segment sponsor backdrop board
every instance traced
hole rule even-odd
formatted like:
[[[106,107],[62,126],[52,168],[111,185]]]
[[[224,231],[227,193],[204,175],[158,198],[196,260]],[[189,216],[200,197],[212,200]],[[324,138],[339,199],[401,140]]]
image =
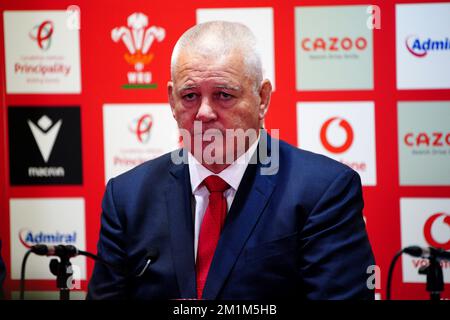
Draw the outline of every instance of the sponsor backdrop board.
[[[136,166],[144,162],[176,149],[179,145],[179,134],[177,124],[173,118],[169,104],[104,104],[103,111],[104,144],[105,160],[105,183],[111,178],[131,169]]]
[[[101,203],[105,185],[109,179],[180,146],[179,132],[168,103],[167,83],[170,79],[171,52],[179,36],[190,27],[198,23],[219,19],[244,23],[257,35],[265,76],[273,83],[274,92],[265,125],[268,130],[279,129],[280,137],[292,145],[331,157],[355,169],[361,177],[365,202],[364,217],[379,269],[381,283],[376,287],[377,299],[385,299],[387,274],[392,257],[402,247],[411,245],[432,246],[449,250],[450,236],[450,59],[450,1],[437,2],[388,0],[373,3],[357,1],[275,1],[221,0],[158,2],[28,0],[16,1],[0,0],[0,96],[0,233],[2,252],[8,271],[5,288],[7,298],[17,298],[21,260],[26,249],[35,243],[72,244],[95,253],[100,225]],[[428,261],[404,256],[394,272],[392,297],[396,299],[428,299],[423,277],[417,270]],[[52,299],[56,297],[55,282],[48,270],[48,257],[31,257],[27,271],[27,295],[29,299]],[[93,261],[76,257],[74,261],[74,299],[84,297],[93,268]],[[450,299],[450,263],[443,263],[445,285],[444,298]]]
[[[73,107],[58,106],[54,107],[8,107],[10,179],[11,185],[33,185],[56,184],[82,184],[80,107]]]
[[[7,79],[6,84],[7,93],[39,94],[48,93],[81,93],[79,29],[67,23],[69,14],[65,10],[45,11],[24,11],[3,11],[6,75]]]
[[[296,73],[296,86],[298,90],[312,90],[373,89],[373,31],[367,27],[367,5],[353,6],[342,6],[295,7]]]
[[[428,4],[421,3],[417,4],[404,4],[396,6],[396,52],[397,74],[397,89],[417,89],[450,88],[450,64],[447,62],[450,57],[450,40],[448,32],[450,28],[450,21],[448,18],[450,14],[450,3],[440,3]]]

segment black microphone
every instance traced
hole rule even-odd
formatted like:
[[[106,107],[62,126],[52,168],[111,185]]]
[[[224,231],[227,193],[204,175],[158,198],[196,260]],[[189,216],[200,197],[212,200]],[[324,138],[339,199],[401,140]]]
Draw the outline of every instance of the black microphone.
[[[78,250],[75,246],[71,245],[54,245],[36,244],[38,245],[34,245],[30,248],[31,252],[32,252],[38,255],[45,256],[57,256],[62,257],[60,256],[73,257],[79,255],[79,251]]]
[[[424,248],[417,246],[404,247],[403,252],[409,255],[416,257],[420,257],[425,258],[434,257],[441,260],[449,260],[450,262],[450,252],[442,249],[432,247],[426,248]]]
[[[145,259],[146,261],[145,265],[141,271],[135,276],[137,277],[141,277],[145,272],[148,268],[151,263],[155,262],[159,255],[159,252],[157,248],[152,247],[147,250],[147,254]]]
[[[157,248],[153,247],[149,248],[146,253],[145,264],[142,270],[136,275],[130,274],[128,270],[120,266],[113,265],[105,261],[96,255],[78,249],[72,245],[52,245],[39,244],[33,245],[30,249],[30,251],[38,255],[45,256],[51,256],[66,257],[70,258],[75,257],[79,255],[83,255],[91,258],[98,261],[106,266],[127,276],[128,277],[132,276],[141,277],[148,268],[150,264],[154,262],[159,257],[159,252]]]

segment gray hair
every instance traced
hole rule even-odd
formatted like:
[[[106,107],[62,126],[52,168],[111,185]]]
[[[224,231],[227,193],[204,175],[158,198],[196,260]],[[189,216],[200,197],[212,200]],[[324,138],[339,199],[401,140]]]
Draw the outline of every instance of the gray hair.
[[[246,75],[255,79],[255,88],[257,91],[263,79],[261,56],[257,47],[257,41],[255,36],[249,28],[243,24],[239,23],[223,21],[213,21],[199,24],[187,30],[179,39],[174,47],[171,59],[171,76],[173,81],[174,78],[177,60],[181,51],[185,49],[215,57],[220,57],[228,54],[237,49],[243,55]]]

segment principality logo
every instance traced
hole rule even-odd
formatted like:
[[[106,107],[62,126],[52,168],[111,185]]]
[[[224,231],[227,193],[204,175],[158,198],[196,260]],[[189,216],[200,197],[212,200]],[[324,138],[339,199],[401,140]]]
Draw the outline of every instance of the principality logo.
[[[30,31],[29,36],[32,40],[36,41],[39,48],[45,51],[46,51],[50,48],[51,42],[51,38],[54,30],[53,23],[52,21],[48,20],[46,20],[40,24],[33,27],[34,28]]]
[[[325,122],[322,126],[320,132],[320,139],[322,144],[329,152],[337,154],[342,153],[348,150],[351,146],[353,142],[354,136],[353,130],[350,124],[347,120],[337,117],[332,117]],[[339,145],[334,145],[330,143],[327,135],[329,128],[332,124],[337,125],[345,131],[346,136],[345,137],[345,141]]]
[[[132,133],[136,135],[137,140],[142,143],[147,143],[150,137],[150,133],[153,123],[153,119],[151,115],[149,114],[145,114],[140,117],[139,118],[134,120],[132,125],[130,125],[129,129]]]
[[[154,58],[154,54],[149,51],[155,40],[161,42],[165,37],[165,29],[161,27],[153,26],[148,27],[148,17],[142,13],[138,12],[130,15],[127,20],[127,26],[116,27],[111,32],[111,37],[114,42],[119,42],[122,40],[128,51],[124,56],[125,61],[134,67],[134,71],[129,71],[127,75],[128,79],[128,83],[122,86],[122,88],[129,89],[153,89],[157,87],[157,83],[151,83],[152,79],[152,72],[144,70],[146,66],[150,64]]]

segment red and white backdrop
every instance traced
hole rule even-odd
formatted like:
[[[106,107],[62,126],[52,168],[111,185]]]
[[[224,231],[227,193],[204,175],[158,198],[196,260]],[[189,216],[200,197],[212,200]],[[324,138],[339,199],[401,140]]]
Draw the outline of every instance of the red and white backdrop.
[[[177,39],[185,30],[197,23],[218,19],[244,22],[253,30],[260,41],[265,72],[275,88],[266,124],[268,129],[280,129],[280,137],[293,145],[327,155],[354,168],[362,177],[365,202],[364,214],[370,238],[381,273],[376,297],[385,299],[388,266],[393,256],[400,248],[410,245],[433,246],[450,250],[450,18],[450,3],[434,3],[414,1],[296,1],[292,0],[230,1],[23,1],[1,1],[0,50],[1,84],[0,141],[0,235],[3,243],[2,254],[9,271],[5,284],[8,298],[18,298],[20,266],[26,248],[36,243],[70,244],[96,253],[101,211],[100,206],[106,180],[140,163],[178,147],[178,133],[167,102],[166,84],[169,79],[170,53]],[[395,270],[393,284],[393,299],[426,299],[425,276],[418,274],[418,268],[428,262],[422,259],[403,257]],[[48,269],[48,258],[31,256],[27,268],[27,294],[29,298],[57,298],[55,282]],[[73,260],[76,277],[82,281],[75,286],[73,298],[84,298],[94,262],[78,257]],[[443,297],[450,298],[450,264],[442,263],[446,285]]]

